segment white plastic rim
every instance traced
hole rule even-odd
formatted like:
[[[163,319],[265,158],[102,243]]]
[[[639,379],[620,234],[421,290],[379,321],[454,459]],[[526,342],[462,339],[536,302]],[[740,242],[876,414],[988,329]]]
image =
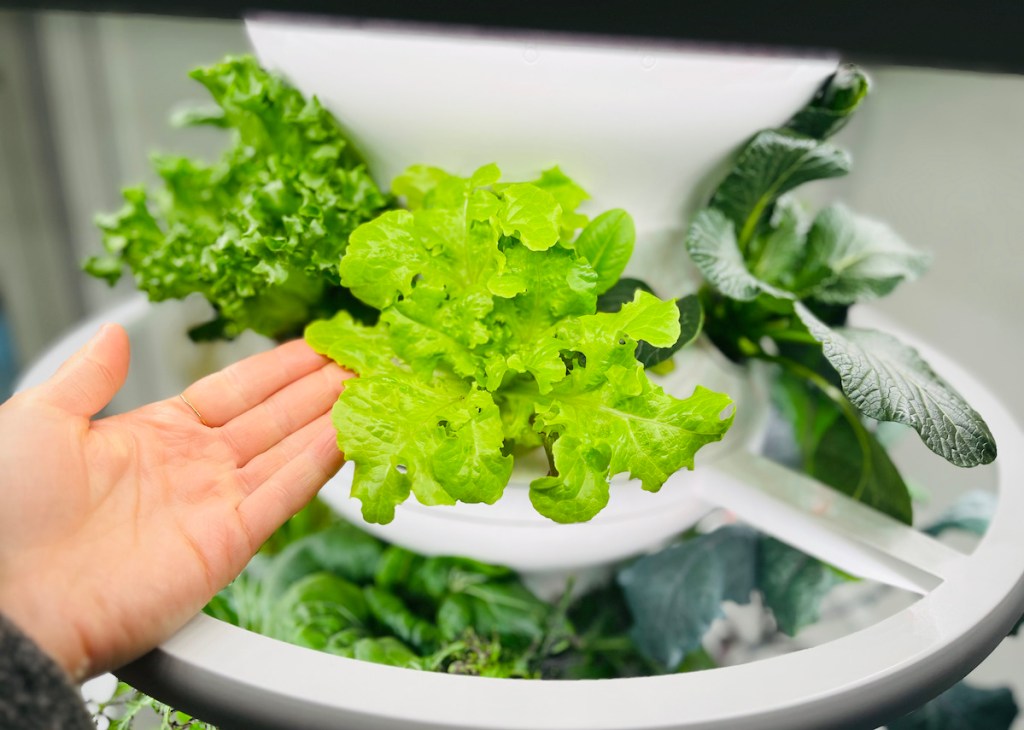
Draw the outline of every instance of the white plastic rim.
[[[891,526],[874,535],[874,551],[936,579],[918,602],[870,627],[811,649],[748,664],[679,675],[593,681],[523,681],[444,675],[364,663],[285,644],[199,614],[163,645],[118,672],[120,678],[168,703],[229,728],[345,728],[352,730],[479,728],[490,730],[701,730],[871,728],[923,703],[968,673],[1000,642],[1024,609],[1024,531],[1019,530],[1019,515],[1024,513],[1024,433],[998,399],[957,364],[876,315],[859,321],[896,334],[913,346],[984,415],[999,445],[998,472],[999,504],[988,531],[970,556],[957,553],[909,527]],[[76,328],[24,375],[21,388],[41,382],[106,320],[130,325],[146,312],[147,304],[138,300]],[[793,518],[812,517],[813,505],[790,505]],[[773,531],[774,536],[786,542],[800,529],[795,527]],[[844,560],[826,547],[818,552],[822,558]],[[823,527],[833,538],[842,538],[827,520]],[[747,484],[751,494],[764,494],[759,484]]]

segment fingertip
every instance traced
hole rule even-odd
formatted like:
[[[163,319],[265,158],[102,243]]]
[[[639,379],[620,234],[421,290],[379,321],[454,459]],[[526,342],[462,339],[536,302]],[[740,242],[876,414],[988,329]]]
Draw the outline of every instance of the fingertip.
[[[302,338],[298,338],[284,343],[278,346],[278,350],[281,355],[289,359],[293,358],[298,362],[304,362],[317,363],[324,365],[332,361],[327,357],[317,352]]]
[[[92,417],[107,405],[126,380],[129,368],[130,352],[128,336],[122,325],[114,323],[104,323],[84,345],[62,364],[58,370],[42,387],[46,398],[74,415]]]
[[[107,322],[102,325],[93,341],[109,341],[119,346],[130,349],[130,339],[126,330],[121,324],[114,322]]]

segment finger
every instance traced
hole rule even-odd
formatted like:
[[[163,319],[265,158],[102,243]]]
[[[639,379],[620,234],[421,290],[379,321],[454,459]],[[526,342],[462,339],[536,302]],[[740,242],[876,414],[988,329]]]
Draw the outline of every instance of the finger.
[[[338,452],[335,430],[332,423],[330,411],[324,413],[273,447],[256,456],[238,471],[242,484],[243,494],[247,496],[266,482],[301,454],[319,447],[321,441],[329,438],[333,439],[334,451]]]
[[[257,405],[288,384],[324,366],[328,360],[314,352],[303,340],[294,340],[269,351],[244,359],[191,385],[184,391],[184,395],[210,426],[221,426]],[[179,400],[178,404],[187,411],[188,407]]]
[[[123,385],[128,373],[130,357],[130,347],[127,333],[120,325],[108,323],[102,326],[89,342],[68,359],[51,378],[40,386],[40,393],[44,399],[72,414],[90,418],[108,405],[113,397]]]
[[[343,458],[336,446],[336,438],[333,429],[324,428],[306,447],[289,460],[268,479],[242,500],[238,507],[239,516],[255,545],[260,545],[282,524],[310,501],[324,484],[336,473],[343,463]]]
[[[274,446],[316,418],[329,410],[342,390],[344,380],[352,375],[334,363],[330,363],[286,386],[258,405],[235,418],[222,427],[221,433],[231,446],[236,456],[238,465],[243,466],[253,458]]]

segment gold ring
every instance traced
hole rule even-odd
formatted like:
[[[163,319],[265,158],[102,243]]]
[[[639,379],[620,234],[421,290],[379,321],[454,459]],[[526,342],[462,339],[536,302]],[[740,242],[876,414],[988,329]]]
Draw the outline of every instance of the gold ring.
[[[180,393],[179,398],[192,410],[199,420],[203,426],[209,427],[209,424],[205,420],[202,415],[199,411],[186,397],[184,393]]]

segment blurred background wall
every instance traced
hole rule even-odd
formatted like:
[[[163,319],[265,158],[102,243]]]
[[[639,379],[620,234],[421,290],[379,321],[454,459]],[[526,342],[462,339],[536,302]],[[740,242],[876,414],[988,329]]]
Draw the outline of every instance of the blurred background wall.
[[[167,119],[177,106],[205,100],[202,89],[186,76],[190,68],[248,48],[244,28],[237,22],[62,14],[31,15],[0,12],[0,395],[4,394],[16,369],[25,365],[74,322],[132,292],[128,280],[114,289],[79,273],[79,262],[100,246],[93,215],[118,208],[120,186],[153,179],[147,156],[154,149],[213,156],[223,143],[216,130],[171,128]],[[839,140],[854,152],[854,172],[842,182],[819,189],[823,196],[840,195],[855,209],[887,221],[911,243],[935,254],[932,269],[920,282],[904,287],[878,306],[900,323],[950,354],[981,377],[1021,419],[1024,414],[1024,388],[1018,384],[1024,358],[1024,255],[1024,77],[868,66],[875,84],[872,97]],[[1013,640],[976,674],[986,683],[1015,679],[1019,701],[1024,699],[1021,648]]]
[[[212,156],[221,148],[223,137],[211,129],[174,129],[168,119],[176,106],[209,102],[203,90],[186,75],[191,68],[249,48],[241,23],[112,15],[0,13],[0,272],[0,294],[13,340],[14,360],[24,366],[63,330],[86,314],[100,309],[132,291],[127,279],[115,290],[80,273],[79,262],[98,249],[100,240],[93,222],[94,215],[119,208],[121,186],[154,180],[147,158],[155,150]]]

